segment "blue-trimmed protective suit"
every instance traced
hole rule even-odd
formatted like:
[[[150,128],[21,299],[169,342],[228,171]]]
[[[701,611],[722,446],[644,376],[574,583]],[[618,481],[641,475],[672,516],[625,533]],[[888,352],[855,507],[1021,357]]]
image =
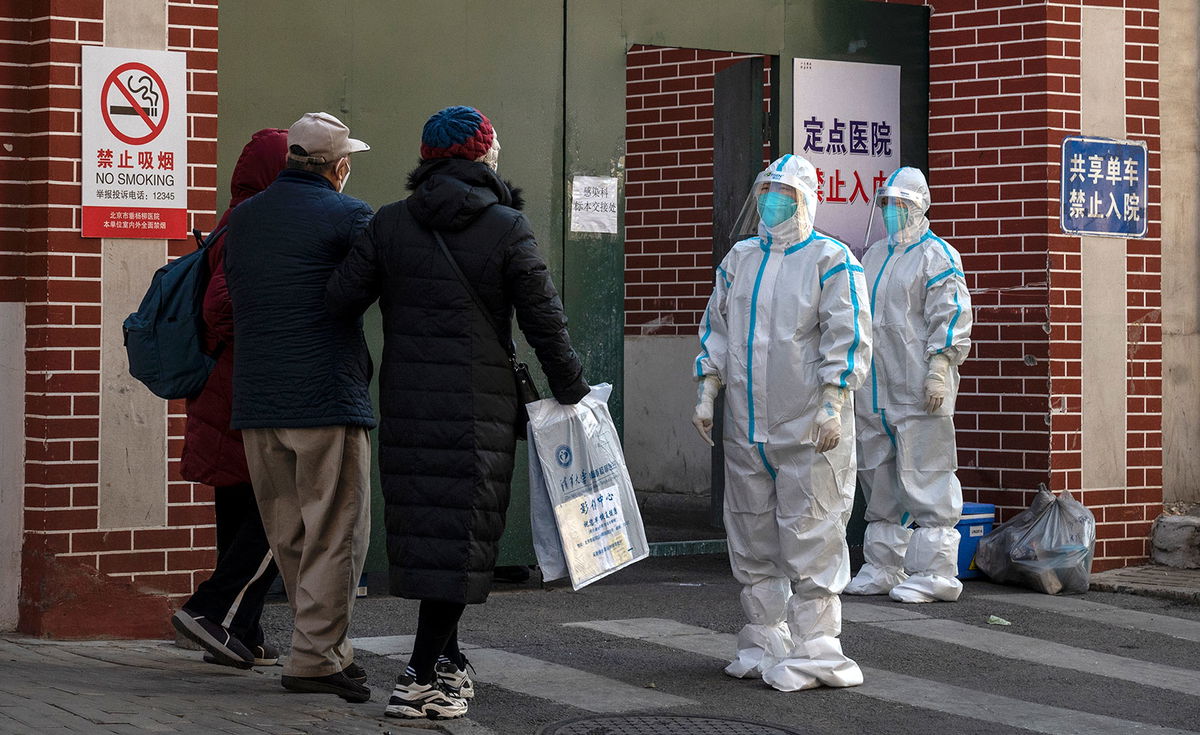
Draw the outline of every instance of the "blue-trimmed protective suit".
[[[831,450],[818,454],[813,442],[819,400],[825,385],[845,389],[847,397],[862,384],[870,364],[871,340],[868,299],[861,265],[844,243],[814,232],[811,223],[817,200],[815,168],[805,159],[787,155],[767,169],[797,184],[800,206],[795,216],[771,228],[760,222],[757,236],[737,242],[717,269],[715,286],[700,327],[701,350],[693,366],[693,378],[717,377],[724,385],[725,522],[733,576],[743,585],[740,599],[749,623],[738,633],[736,657],[724,671],[735,677],[759,675],[774,688],[790,691],[820,686],[853,686],[863,682],[859,666],[842,652],[840,593],[850,578],[845,529],[853,501],[855,471],[853,399],[841,406],[841,441]]]
[[[899,228],[890,227],[888,236],[872,245],[862,258],[870,296],[874,348],[870,375],[856,397],[859,478],[868,502],[864,546],[865,564],[844,591],[849,594],[887,594],[901,602],[954,601],[963,589],[956,577],[959,534],[955,529],[961,513],[962,495],[958,479],[953,411],[959,383],[958,367],[968,356],[973,313],[958,251],[930,231],[926,212],[931,202],[925,176],[916,168],[904,167],[893,173],[878,193],[879,199],[895,197],[907,203],[907,217]],[[927,382],[931,367],[943,371],[945,400],[930,413],[928,409]]]

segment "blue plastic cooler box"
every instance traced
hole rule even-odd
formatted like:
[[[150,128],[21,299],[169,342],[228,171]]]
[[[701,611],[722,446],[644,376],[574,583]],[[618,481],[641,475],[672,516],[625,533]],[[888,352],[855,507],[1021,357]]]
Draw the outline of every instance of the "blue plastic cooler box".
[[[960,521],[955,525],[961,536],[958,554],[958,579],[973,579],[982,575],[973,562],[979,540],[992,530],[995,518],[995,506],[991,504],[964,502]]]

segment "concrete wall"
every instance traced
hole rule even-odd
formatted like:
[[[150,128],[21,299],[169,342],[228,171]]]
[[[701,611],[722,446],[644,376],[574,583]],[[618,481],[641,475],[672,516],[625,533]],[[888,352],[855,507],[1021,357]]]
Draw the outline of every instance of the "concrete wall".
[[[15,630],[18,618],[23,520],[24,462],[24,442],[15,439],[24,435],[25,351],[16,347],[25,344],[24,303],[0,303],[0,343],[9,347],[0,351],[0,435],[9,439],[0,442],[0,631]]]
[[[1081,245],[1082,311],[1082,484],[1084,489],[1124,488],[1126,481],[1126,341],[1126,267],[1127,247],[1125,239],[1083,236]],[[1124,47],[1125,22],[1123,10],[1112,8],[1083,8],[1080,53],[1082,134],[1122,139],[1126,137],[1124,98],[1125,59],[1111,50]]]
[[[98,517],[101,528],[156,527],[166,524],[167,452],[167,404],[147,390],[130,375],[123,343],[122,321],[136,307],[155,270],[166,261],[166,241],[157,240],[104,239],[102,245],[101,418]],[[167,42],[166,4],[160,0],[109,0],[106,4],[105,45],[114,47],[165,50]]]
[[[1195,192],[1200,175],[1200,76],[1200,5],[1193,0],[1161,0],[1160,75],[1162,88],[1169,93],[1162,96],[1162,228],[1163,292],[1169,296],[1163,301],[1163,502],[1200,502],[1200,410],[1200,359],[1200,227]]]
[[[696,385],[687,370],[696,356],[698,341],[695,335],[685,336],[629,336],[625,338],[625,425],[624,448],[632,479],[639,496],[656,503],[706,507],[710,486],[711,454],[709,448],[697,434],[690,421],[696,398]]]

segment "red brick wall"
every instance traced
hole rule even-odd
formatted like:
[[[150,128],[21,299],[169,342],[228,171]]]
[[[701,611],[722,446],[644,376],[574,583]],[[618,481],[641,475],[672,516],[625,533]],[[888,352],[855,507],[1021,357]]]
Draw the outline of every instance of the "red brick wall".
[[[30,192],[30,182],[33,174],[23,150],[29,115],[23,111],[30,108],[28,89],[33,71],[29,65],[30,44],[29,0],[13,0],[10,12],[0,13],[0,61],[0,132],[0,164],[0,183],[0,200],[5,204],[0,209],[0,302],[24,302],[24,286],[27,208]]]
[[[217,144],[217,0],[172,0],[168,6],[168,27],[167,50],[187,52],[188,87],[189,226],[208,233],[215,225],[218,200],[228,198],[228,185],[218,188],[216,178]],[[164,559],[163,574],[130,575],[131,581],[177,595],[190,594],[197,584],[208,576],[215,561],[215,535],[212,488],[183,481],[178,475],[185,425],[184,401],[173,401],[168,422],[168,466],[167,529],[136,531],[132,549],[140,551],[161,549]],[[170,257],[182,255],[194,249],[194,240],[169,242]]]
[[[1083,6],[1125,8],[1125,101],[1127,138],[1147,142],[1149,161],[1148,231],[1145,239],[1127,239],[1127,353],[1123,356],[1127,361],[1126,487],[1092,489],[1082,492],[1082,499],[1095,513],[1098,521],[1097,568],[1102,569],[1143,561],[1149,554],[1151,522],[1162,510],[1161,210],[1161,171],[1158,91],[1158,0],[1090,1]],[[1055,235],[1050,240],[1051,271],[1052,411],[1053,446],[1052,488],[1075,490],[1080,487],[1082,474],[1081,432],[1080,239]],[[1060,65],[1062,76],[1078,91],[1079,8],[1061,8],[1063,23],[1055,29],[1067,45],[1076,49],[1074,58]],[[1062,134],[1078,133],[1078,115],[1073,122]],[[1057,171],[1051,186],[1052,197],[1058,198]]]
[[[103,597],[187,594],[212,566],[214,539],[210,489],[179,481],[176,467],[182,432],[181,405],[173,405],[169,425],[170,475],[167,528],[98,529],[98,461],[100,438],[101,240],[80,238],[81,47],[104,40],[104,0],[28,0],[16,3],[16,21],[0,21],[2,61],[23,60],[29,68],[0,66],[0,86],[8,96],[16,88],[13,118],[13,128],[24,133],[11,153],[0,154],[0,165],[25,172],[24,182],[12,192],[27,208],[4,207],[0,224],[5,230],[4,246],[26,256],[0,252],[0,294],[11,300],[21,300],[15,277],[24,270],[27,329],[25,570],[22,597],[22,628],[36,633],[88,632],[53,628],[73,624],[54,617],[55,592],[45,581],[64,574],[55,564],[70,566],[78,583]],[[211,228],[216,201],[216,0],[168,3],[169,50],[188,52],[189,207],[194,227]],[[169,242],[170,255],[179,255],[194,247],[187,241]],[[23,230],[21,237],[9,238],[9,229]]]
[[[712,242],[713,84],[716,71],[753,56],[727,52],[634,45],[627,54],[625,334],[679,335],[694,334],[712,288]],[[770,109],[770,57],[765,57],[764,105]]]
[[[965,366],[959,417],[960,476],[970,496],[1000,505],[1006,518],[1026,505],[1040,482],[1055,491],[1070,490],[1095,512],[1098,524],[1095,570],[1142,562],[1148,555],[1150,521],[1161,511],[1161,359],[1159,261],[1159,152],[1157,68],[1157,0],[1095,0],[1058,4],[956,0],[939,3],[931,18],[931,85],[930,170],[935,205],[930,213],[935,228],[962,251],[975,305],[975,351]],[[1059,146],[1064,135],[1080,134],[1080,6],[1126,7],[1126,88],[1129,138],[1147,141],[1150,153],[1150,229],[1145,240],[1129,240],[1128,487],[1081,491],[1081,349],[1080,238],[1061,235],[1058,219]]]
[[[1051,341],[1045,330],[1049,295],[1046,252],[1048,235],[1058,228],[1050,184],[1057,176],[1057,144],[1065,124],[1078,128],[1078,113],[1057,112],[1065,107],[1078,110],[1078,100],[1064,106],[1060,93],[1078,93],[1078,79],[1071,90],[1061,78],[1048,75],[1047,56],[1063,56],[1064,49],[1047,41],[1046,7],[996,2],[978,12],[974,2],[957,2],[938,8],[931,17],[930,178],[934,205],[929,213],[935,230],[962,252],[975,312],[972,358],[963,366],[958,425],[960,475],[968,498],[997,504],[1005,517],[1028,504],[1039,485],[1050,486],[1050,427],[1047,422]]]

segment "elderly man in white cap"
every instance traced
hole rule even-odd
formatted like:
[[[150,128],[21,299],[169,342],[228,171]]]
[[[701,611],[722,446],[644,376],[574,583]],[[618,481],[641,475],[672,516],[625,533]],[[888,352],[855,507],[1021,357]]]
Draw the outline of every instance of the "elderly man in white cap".
[[[365,672],[355,663],[347,632],[369,538],[370,446],[368,432],[375,424],[368,388],[371,368],[360,319],[334,319],[324,304],[326,282],[373,214],[368,204],[342,193],[350,173],[350,156],[370,147],[350,137],[348,128],[334,116],[322,112],[305,114],[288,130],[288,165],[268,188],[238,206],[230,216],[225,255],[225,268],[238,348],[234,356],[232,427],[242,431],[248,465],[263,523],[295,617],[290,656],[284,664],[282,687],[293,691],[330,693],[355,702],[370,700]]]

